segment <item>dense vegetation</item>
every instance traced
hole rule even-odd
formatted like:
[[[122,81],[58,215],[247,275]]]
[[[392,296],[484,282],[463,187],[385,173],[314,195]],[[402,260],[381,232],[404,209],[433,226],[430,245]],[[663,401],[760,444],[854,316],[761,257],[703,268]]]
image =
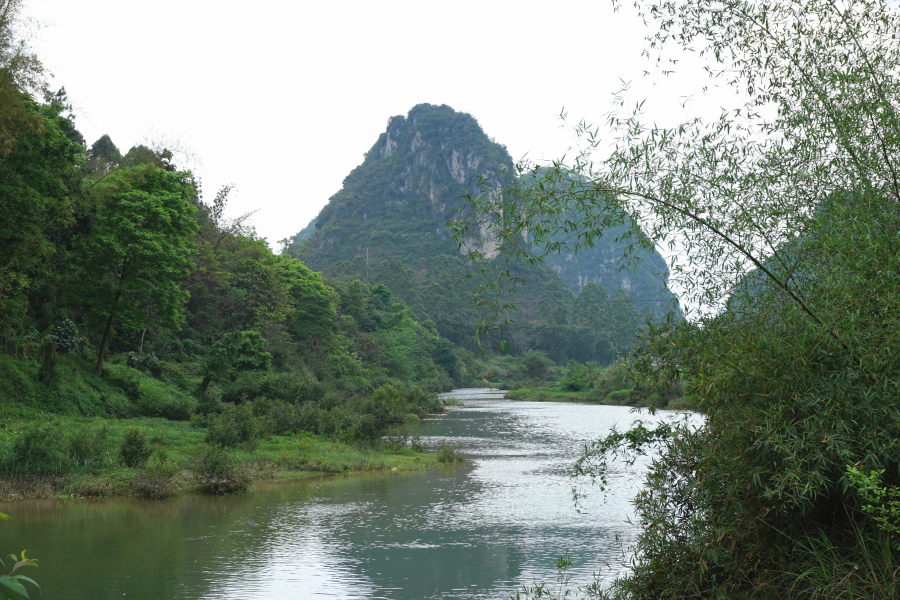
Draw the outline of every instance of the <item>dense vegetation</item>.
[[[411,262],[364,259],[361,246],[334,255],[352,259],[330,263],[326,277],[306,267],[318,254],[292,243],[276,255],[243,218],[227,218],[229,186],[207,199],[194,174],[180,170],[171,151],[138,145],[123,153],[107,134],[88,145],[78,130],[64,89],[49,94],[38,59],[12,40],[12,21],[3,21],[3,149],[0,166],[0,394],[0,496],[136,494],[162,498],[184,487],[216,492],[245,487],[250,477],[277,473],[368,468],[386,464],[416,467],[434,459],[384,441],[386,433],[405,435],[404,425],[442,408],[433,393],[465,385],[540,383],[548,373],[534,373],[535,356],[542,365],[570,359],[608,363],[630,347],[642,317],[623,289],[611,304],[604,288],[588,283],[576,299],[550,268],[536,271],[523,321],[504,325],[512,340],[509,357],[486,357],[471,334],[481,316],[467,296],[480,274],[464,263],[447,235],[434,231],[410,246],[395,240],[370,248],[376,254],[389,247]],[[459,200],[479,167],[509,162],[504,150],[484,136],[474,119],[445,107],[419,106],[409,114],[412,125],[396,119],[370,154],[389,157],[403,149],[412,165],[415,151],[432,152],[436,135],[456,144],[438,157],[449,174],[435,194]],[[316,221],[322,234],[358,238],[344,229],[360,209],[387,223],[399,216],[370,199],[429,174],[398,162],[366,160],[337,200],[364,183],[366,191],[353,203],[333,202]],[[434,208],[426,229],[435,229],[447,211]],[[387,450],[393,458],[372,454],[373,449]],[[420,190],[403,192],[411,203]]]
[[[291,255],[276,255],[242,218],[227,220],[228,186],[206,202],[196,177],[179,169],[167,149],[135,146],[123,154],[107,134],[88,146],[78,130],[64,89],[51,95],[46,88],[40,63],[13,35],[19,2],[6,2],[0,25],[0,129],[0,216],[0,460],[2,496],[127,493],[160,497],[187,485],[215,493],[245,487],[250,473],[355,469],[388,464],[414,467],[435,460],[396,446],[393,458],[377,457],[371,449],[384,447],[382,436],[441,408],[434,393],[470,381],[457,366],[456,350],[424,315],[415,313],[384,286],[345,277],[330,284]],[[205,482],[230,480],[235,484],[208,487]]]
[[[588,283],[574,296],[551,271],[529,272],[525,265],[514,265],[513,271],[528,276],[528,284],[516,290],[516,305],[498,331],[507,343],[505,353],[520,359],[532,350],[542,352],[555,363],[564,364],[569,360],[609,364],[633,348],[636,333],[649,322],[656,323],[660,321],[646,304],[639,309],[633,298],[621,287],[612,298],[606,289],[594,283]],[[462,349],[480,354],[479,340],[473,336],[476,324],[486,319],[489,314],[471,302],[471,290],[485,280],[482,273],[455,255],[438,255],[421,275],[400,261],[383,261],[369,268],[361,256],[350,262],[340,261],[330,268],[329,275],[334,282],[354,280],[383,286],[408,306],[419,319],[433,322],[440,336]],[[460,360],[468,353],[456,353]],[[445,364],[451,376],[456,372]]]
[[[481,246],[490,256],[491,244],[478,226],[462,240],[454,240],[446,226],[465,212],[465,196],[483,192],[488,195],[513,182],[513,164],[505,148],[487,137],[473,117],[448,107],[424,104],[413,107],[407,116],[391,117],[386,130],[316,219],[292,240],[285,240],[285,250],[332,277],[354,275],[363,281],[382,283],[420,315],[432,319],[441,335],[460,346],[479,350],[471,332],[487,315],[484,310],[472,310],[472,290],[486,283],[480,269],[462,263],[459,244],[465,252]],[[535,264],[530,270],[520,259],[506,266],[525,283],[504,296],[501,301],[514,304],[501,333],[514,357],[538,349],[562,364],[570,359],[607,364],[631,348],[635,330],[649,318],[659,322],[671,310],[673,295],[666,290],[666,264],[654,248],[644,254],[633,270],[618,260],[626,243],[611,235],[574,255],[564,239],[546,264]],[[674,301],[675,315],[681,315]]]
[[[900,587],[900,373],[897,360],[900,173],[900,50],[896,38],[900,23],[896,5],[878,0],[777,2],[702,1],[636,2],[649,28],[648,54],[657,58],[670,45],[703,51],[712,80],[737,86],[742,106],[711,122],[698,119],[668,130],[644,124],[639,112],[609,117],[617,151],[602,161],[583,160],[541,171],[545,186],[479,199],[474,208],[483,214],[502,215],[495,229],[503,253],[520,254],[523,229],[552,242],[554,235],[576,236],[580,245],[629,220],[648,224],[630,237],[640,246],[674,242],[681,250],[674,270],[696,309],[691,319],[648,328],[627,367],[642,385],[662,390],[680,381],[706,416],[702,427],[672,425],[615,432],[587,447],[575,470],[601,484],[612,460],[656,449],[644,487],[634,501],[640,530],[626,573],[608,590],[584,589],[588,595],[621,598],[896,598]],[[599,148],[602,143],[587,126],[579,130]],[[545,590],[536,587],[524,593],[546,598]]]

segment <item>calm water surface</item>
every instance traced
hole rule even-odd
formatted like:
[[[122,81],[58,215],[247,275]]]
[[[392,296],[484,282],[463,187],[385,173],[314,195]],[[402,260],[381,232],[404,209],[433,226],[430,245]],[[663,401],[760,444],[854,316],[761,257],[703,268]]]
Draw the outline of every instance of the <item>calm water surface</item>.
[[[594,492],[577,511],[571,500],[572,483],[565,474],[583,443],[607,432],[612,425],[628,426],[635,417],[628,408],[581,404],[513,402],[480,390],[458,390],[449,394],[462,400],[465,406],[450,408],[448,414],[423,421],[419,431],[430,446],[449,440],[469,458],[461,466],[416,473],[386,473],[325,478],[290,484],[257,485],[252,493],[226,497],[184,497],[168,501],[102,500],[66,502],[51,501],[12,503],[2,507],[13,518],[0,527],[1,552],[25,549],[42,562],[31,574],[42,585],[41,599],[173,598],[180,599],[233,598],[250,599],[325,598],[362,599],[505,598],[520,584],[554,579],[554,557],[567,552],[573,560],[573,580],[586,582],[615,562],[635,531],[626,521],[644,463],[615,471],[607,497]]]

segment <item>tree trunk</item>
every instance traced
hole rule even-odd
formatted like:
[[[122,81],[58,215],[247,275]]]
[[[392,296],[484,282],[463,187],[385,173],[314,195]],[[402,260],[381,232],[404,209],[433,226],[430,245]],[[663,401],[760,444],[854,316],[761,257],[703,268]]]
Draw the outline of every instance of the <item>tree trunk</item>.
[[[121,296],[121,289],[118,289],[114,301],[114,306],[108,319],[100,345],[98,355],[98,360],[96,368],[96,372],[99,377],[102,373],[102,369],[105,351],[112,323],[115,313],[115,308]]]
[[[213,378],[213,376],[208,373],[204,378],[198,390],[199,394],[205,393]]]

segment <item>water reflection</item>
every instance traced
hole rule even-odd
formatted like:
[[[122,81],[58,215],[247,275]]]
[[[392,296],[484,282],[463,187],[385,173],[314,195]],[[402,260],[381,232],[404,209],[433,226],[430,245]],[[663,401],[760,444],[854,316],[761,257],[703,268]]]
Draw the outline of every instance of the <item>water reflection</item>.
[[[618,556],[616,537],[627,543],[634,531],[626,522],[642,464],[615,472],[607,499],[594,493],[578,513],[571,502],[571,482],[564,473],[577,456],[580,445],[609,430],[613,424],[628,425],[634,417],[627,408],[555,403],[520,403],[463,393],[463,404],[446,415],[424,420],[420,431],[428,444],[450,441],[470,457],[462,466],[419,473],[390,473],[318,479],[310,482],[260,486],[251,494],[220,498],[186,497],[164,502],[136,501],[22,502],[4,508],[14,518],[0,529],[3,552],[24,548],[42,560],[38,575],[44,598],[385,598],[396,599],[505,597],[517,584],[552,579],[554,557],[567,551],[574,561],[573,578],[584,581]]]

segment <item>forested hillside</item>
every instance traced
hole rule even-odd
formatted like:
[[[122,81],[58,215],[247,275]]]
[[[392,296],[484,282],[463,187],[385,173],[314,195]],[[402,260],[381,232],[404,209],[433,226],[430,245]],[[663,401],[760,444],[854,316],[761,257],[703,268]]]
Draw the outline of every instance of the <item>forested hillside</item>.
[[[513,298],[518,305],[499,333],[510,341],[506,358],[473,335],[485,317],[470,299],[484,279],[477,266],[467,262],[445,227],[482,175],[499,176],[491,186],[514,183],[505,174],[510,161],[505,149],[487,138],[473,118],[444,106],[419,105],[406,118],[398,116],[308,230],[276,255],[245,217],[229,217],[230,185],[210,194],[168,148],[136,145],[123,152],[108,134],[88,143],[80,132],[66,90],[49,91],[40,60],[14,39],[14,9],[0,23],[0,216],[0,417],[0,496],[135,494],[163,498],[186,486],[217,493],[241,488],[260,473],[383,468],[387,463],[409,467],[439,460],[420,444],[385,446],[384,436],[443,408],[434,393],[455,387],[557,380],[566,361],[610,363],[633,348],[636,332],[658,317],[621,289],[607,291],[593,282],[579,287],[576,297],[552,268],[520,262],[509,267],[526,281]],[[456,460],[451,447],[443,449],[440,460]]]
[[[665,128],[645,121],[640,108],[611,115],[606,140],[581,123],[575,131],[605,158],[565,164],[529,169],[544,184],[530,194],[512,192],[472,204],[474,214],[496,215],[493,232],[502,252],[515,253],[525,233],[548,240],[567,235],[583,248],[608,232],[610,224],[640,221],[647,226],[630,238],[646,251],[665,243],[682,248],[673,269],[695,310],[694,318],[646,329],[637,350],[623,366],[639,385],[664,392],[679,384],[705,419],[648,427],[644,420],[587,444],[574,469],[592,482],[614,485],[619,460],[653,457],[642,487],[633,502],[639,531],[620,576],[599,598],[863,598],[896,599],[900,590],[900,375],[898,368],[900,196],[900,46],[895,42],[900,20],[896,3],[863,0],[716,2],[642,0],[634,3],[646,26],[645,53],[660,58],[664,46],[702,56],[710,81],[734,85],[737,108]],[[600,198],[608,200],[603,214],[593,211]],[[547,597],[539,586],[524,597]],[[674,62],[658,61],[657,68],[669,69]]]
[[[321,213],[295,237],[286,250],[331,277],[353,276],[365,281],[382,283],[436,325],[440,334],[456,344],[478,350],[473,334],[483,316],[471,306],[470,296],[481,282],[478,269],[460,260],[482,241],[489,255],[492,243],[483,230],[457,244],[447,223],[458,219],[467,195],[490,194],[510,185],[529,186],[529,179],[518,182],[512,160],[504,147],[487,136],[473,117],[444,106],[424,104],[413,107],[407,116],[394,116],[361,165],[352,171]],[[549,255],[546,262],[527,266],[519,260],[508,266],[524,283],[504,299],[515,305],[498,336],[506,340],[513,355],[539,349],[558,362],[569,360],[610,362],[631,348],[635,333],[648,319],[658,321],[671,311],[681,314],[674,296],[666,288],[667,270],[664,259],[656,252],[645,253],[632,270],[620,260],[628,240],[618,240],[619,227],[595,245],[576,254],[567,250]]]
[[[0,476],[0,495],[33,493],[31,476],[42,476],[39,493],[172,495],[182,485],[217,492],[244,487],[257,470],[313,471],[384,467],[384,459],[371,454],[386,431],[442,409],[433,392],[471,382],[477,369],[467,368],[431,321],[411,309],[384,286],[353,281],[329,282],[291,255],[276,255],[244,220],[227,218],[228,186],[207,197],[194,174],[180,169],[169,150],[138,145],[123,153],[107,134],[88,145],[78,130],[65,90],[48,92],[39,60],[14,42],[9,18],[0,22],[0,94],[0,350],[0,410],[5,424],[0,436]],[[396,460],[411,466],[432,460],[402,447]]]

